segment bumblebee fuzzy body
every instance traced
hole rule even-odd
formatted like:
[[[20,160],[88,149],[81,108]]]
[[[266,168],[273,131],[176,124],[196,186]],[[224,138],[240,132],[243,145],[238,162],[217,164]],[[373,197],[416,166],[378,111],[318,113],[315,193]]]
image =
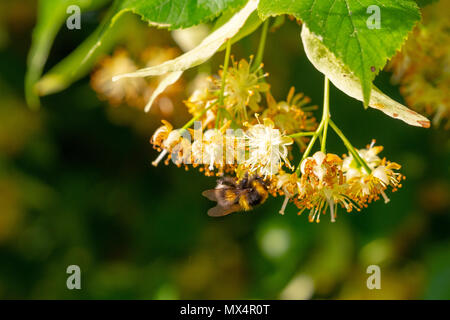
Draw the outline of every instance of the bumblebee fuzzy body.
[[[247,176],[242,179],[238,180],[228,177],[223,178],[218,180],[218,183],[215,189],[204,191],[202,194],[209,199],[213,201],[217,201],[217,206],[208,210],[208,215],[213,216],[222,216],[239,211],[247,211],[251,210],[256,206],[265,202],[268,196],[267,188],[263,180],[257,176],[249,177]]]

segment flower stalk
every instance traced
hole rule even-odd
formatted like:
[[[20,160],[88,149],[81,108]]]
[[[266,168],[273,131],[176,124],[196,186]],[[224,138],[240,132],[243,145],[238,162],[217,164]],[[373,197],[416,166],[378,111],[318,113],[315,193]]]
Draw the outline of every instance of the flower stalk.
[[[300,170],[302,161],[308,157],[318,137],[320,136],[322,137],[321,146],[321,151],[325,153],[326,139],[328,126],[330,118],[329,105],[329,80],[325,75],[324,86],[324,95],[323,112],[321,121],[318,127],[315,132],[311,134],[312,138],[307,147],[303,155],[301,160],[298,165],[296,171],[297,175],[300,176]],[[310,133],[306,134],[310,136]]]
[[[359,166],[364,168],[369,175],[372,171],[366,162],[359,154],[357,150],[353,147],[349,141],[342,132],[330,118],[329,120],[329,124],[339,137],[340,138]]]
[[[315,134],[314,130],[313,132],[300,132],[289,135],[287,136],[291,138],[296,138],[306,136],[311,136],[315,135]]]
[[[209,110],[219,102],[217,100],[213,102],[207,107],[198,115],[194,117],[189,121],[182,127],[182,130],[184,130],[192,126],[193,123],[200,118]]]
[[[326,154],[326,145],[328,126],[330,118],[329,105],[329,81],[327,77],[325,75],[324,86],[324,94],[323,113],[322,120],[324,123],[322,135],[321,147],[321,151]]]

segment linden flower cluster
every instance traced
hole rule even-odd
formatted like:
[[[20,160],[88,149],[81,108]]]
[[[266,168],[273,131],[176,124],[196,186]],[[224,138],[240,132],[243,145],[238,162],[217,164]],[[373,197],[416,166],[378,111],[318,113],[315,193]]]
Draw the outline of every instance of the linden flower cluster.
[[[290,198],[294,196],[293,201],[300,210],[299,215],[306,209],[310,210],[309,221],[320,221],[320,215],[329,209],[331,221],[335,222],[338,205],[350,213],[354,209],[359,210],[368,204],[379,199],[381,194],[386,203],[390,201],[384,191],[389,187],[395,192],[401,185],[401,180],[405,177],[395,171],[401,168],[397,163],[387,161],[385,158],[381,159],[378,154],[383,148],[379,146],[374,146],[374,142],[366,148],[358,150],[358,155],[368,164],[370,172],[359,164],[352,156],[344,156],[343,160],[339,156],[330,153],[326,154],[320,151],[302,161],[301,166],[301,175],[294,184],[295,177],[291,176],[288,180],[281,178],[278,186],[285,189],[290,187],[291,191],[285,194]],[[284,213],[284,205],[280,213]]]
[[[294,88],[290,91],[287,101],[277,103],[269,92],[270,85],[263,79],[268,75],[262,73],[262,65],[252,70],[252,57],[249,62],[242,60],[238,63],[233,61],[232,66],[228,68],[226,78],[222,78],[225,73],[222,69],[218,77],[204,78],[185,103],[196,124],[192,130],[187,126],[176,130],[167,122],[155,132],[151,140],[154,147],[162,153],[152,164],[156,165],[167,156],[166,163],[171,159],[177,165],[198,167],[209,176],[233,172],[238,169],[269,179],[284,167],[293,169],[289,161],[291,146],[295,140],[287,135],[300,130],[315,129],[316,123],[310,112],[301,108],[315,108],[308,105],[310,100],[302,94],[294,95]],[[264,109],[262,96],[265,93],[269,106]],[[308,141],[307,137],[294,138],[303,144]],[[262,123],[256,111],[265,111]]]
[[[392,81],[400,85],[400,90],[408,105],[418,111],[433,115],[433,124],[446,123],[446,129],[450,128],[448,120],[450,116],[450,24],[448,13],[450,9],[450,1],[440,1],[423,8],[423,21],[413,31],[413,35],[409,37],[401,51],[392,59],[387,68],[393,72]]]
[[[295,94],[295,88],[292,86],[285,101],[276,102],[272,95],[268,92],[266,95],[267,103],[267,107],[262,114],[262,118],[268,118],[272,119],[275,125],[287,134],[294,134],[300,131],[310,132],[316,129],[317,125],[316,119],[312,117],[310,111],[317,109],[317,106],[307,106],[311,101],[309,97],[307,97],[302,93]],[[301,137],[297,137],[293,139],[300,147],[302,151],[305,147],[305,139]]]
[[[394,162],[387,161],[386,158],[381,158],[377,155],[383,150],[383,146],[374,146],[375,141],[374,141],[365,149],[358,150],[359,155],[367,164],[372,172],[368,172],[364,167],[360,167],[352,156],[345,157],[342,165],[342,169],[351,188],[351,192],[354,196],[360,206],[365,206],[366,204],[379,199],[380,194],[386,203],[390,201],[384,191],[388,186],[392,187],[392,191],[396,191],[398,187],[402,187],[400,183],[404,176],[397,172],[402,166]]]
[[[309,210],[309,221],[320,222],[320,216],[329,211],[332,223],[336,220],[338,206],[348,211],[360,210],[372,202],[383,198],[386,202],[390,201],[385,193],[388,188],[395,192],[401,185],[402,176],[398,171],[401,166],[378,156],[383,148],[372,143],[365,148],[358,150],[353,148],[329,117],[328,102],[325,104],[323,120],[318,124],[311,111],[317,108],[310,105],[309,98],[291,88],[285,101],[276,101],[270,92],[270,87],[261,65],[253,67],[251,58],[249,63],[243,59],[238,63],[234,61],[230,67],[222,69],[217,76],[203,77],[190,97],[184,102],[193,118],[182,128],[175,129],[166,120],[149,141],[161,153],[153,163],[156,167],[164,158],[167,165],[170,160],[178,166],[197,167],[208,176],[233,175],[237,182],[255,178],[263,182],[264,190],[273,196],[285,196],[280,212],[283,215],[289,202],[293,202],[299,210],[298,214]],[[339,135],[349,151],[349,155],[340,156],[324,152],[328,125]],[[293,148],[296,144],[304,156],[296,168],[293,164]],[[310,156],[312,148],[320,136],[322,148]],[[255,195],[254,199],[266,199],[265,195],[260,197]],[[229,207],[222,207],[225,212]]]
[[[217,102],[222,94],[222,112],[224,111],[237,122],[241,124],[251,119],[254,113],[261,111],[262,94],[268,92],[270,87],[268,83],[263,79],[269,74],[262,74],[262,64],[255,70],[253,70],[253,57],[250,57],[250,63],[243,59],[238,62],[233,60],[232,66],[226,70],[220,70],[218,76],[209,77],[200,82],[191,96],[185,103],[190,113],[194,116],[196,116],[203,112],[212,102]]]
[[[249,62],[242,59],[239,62],[233,61],[233,67],[229,68],[223,89],[224,91],[224,103],[230,113],[239,121],[248,121],[249,118],[247,110],[253,113],[258,112],[262,109],[260,105],[261,99],[261,93],[268,92],[270,86],[262,79],[268,75],[268,73],[260,75],[260,71],[263,65],[261,64],[256,70],[251,71],[253,57],[251,57]],[[223,70],[219,73],[221,77],[213,82],[220,89],[223,76]]]
[[[246,130],[228,130],[232,121],[228,121],[219,129],[214,128],[203,131],[200,125],[198,129],[190,130],[183,129],[174,130],[170,123],[163,121],[164,125],[157,129],[150,142],[161,152],[157,159],[152,164],[156,166],[167,154],[165,163],[168,164],[170,159],[178,166],[185,165],[202,166],[201,170],[207,175],[213,175],[216,168],[216,175],[221,175],[225,172],[231,172],[239,169],[268,179],[278,173],[283,166],[292,167],[288,159],[289,146],[293,143],[293,139],[281,133],[279,129],[275,128],[273,122],[269,119],[264,119],[264,124],[248,125]],[[191,144],[191,136],[195,137]]]

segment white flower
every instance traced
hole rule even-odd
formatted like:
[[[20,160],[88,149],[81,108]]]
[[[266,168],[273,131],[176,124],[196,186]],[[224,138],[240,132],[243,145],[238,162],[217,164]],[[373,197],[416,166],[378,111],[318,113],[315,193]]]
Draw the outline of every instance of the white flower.
[[[274,123],[266,119],[263,124],[258,124],[249,128],[245,134],[246,141],[249,151],[249,156],[245,163],[245,165],[249,167],[251,171],[255,171],[265,177],[275,175],[282,165],[282,159],[289,168],[292,168],[287,158],[288,154],[287,146],[293,143],[292,139],[286,136],[282,135],[278,129],[274,129]]]
[[[373,170],[378,167],[382,160],[378,155],[384,148],[381,146],[374,146],[376,140],[372,140],[371,144],[365,149],[359,149],[358,153],[363,160],[364,160],[371,170]],[[343,164],[342,168],[345,173],[346,171],[346,176],[347,180],[354,178],[369,175],[363,167],[358,167],[357,163],[351,154],[343,160]]]
[[[301,210],[310,209],[309,220],[319,222],[321,213],[325,213],[329,207],[330,213],[331,221],[335,223],[336,215],[336,211],[338,204],[349,212],[353,209],[353,205],[347,194],[347,187],[342,178],[342,159],[338,156],[334,154],[328,154],[318,151],[314,155],[303,160],[301,166],[302,173],[299,197],[296,204]]]
[[[282,206],[279,212],[282,215],[284,215],[287,204],[290,198],[299,193],[300,186],[300,182],[298,177],[296,173],[292,173],[292,174],[281,171],[276,177],[276,188],[279,190],[280,194],[284,194],[285,198],[283,202]]]
[[[388,162],[385,158],[381,159],[378,155],[384,148],[381,146],[374,146],[375,141],[374,139],[368,148],[358,150],[358,153],[372,171],[370,174],[362,167],[358,167],[357,163],[351,155],[345,158],[343,162],[343,170],[346,180],[349,184],[353,194],[360,199],[362,203],[376,199],[380,195],[383,197],[386,203],[390,201],[384,191],[390,185],[395,191],[397,187],[401,186],[400,182],[404,176],[394,170],[400,170],[400,165],[394,162]]]

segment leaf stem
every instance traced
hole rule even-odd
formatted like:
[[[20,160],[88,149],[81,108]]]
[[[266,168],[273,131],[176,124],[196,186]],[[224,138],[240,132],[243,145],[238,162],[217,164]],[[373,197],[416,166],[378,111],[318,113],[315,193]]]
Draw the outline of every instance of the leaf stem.
[[[304,153],[303,154],[302,158],[298,165],[296,170],[297,176],[300,176],[301,162],[302,164],[303,160],[307,158],[311,151],[311,150],[315,143],[317,139],[321,133],[323,129],[324,122],[322,120],[317,129],[314,133],[311,140],[308,145]]]
[[[355,160],[358,164],[358,165],[363,167],[366,171],[369,175],[372,171],[363,158],[361,158],[357,150],[353,147],[349,141],[342,132],[330,118],[329,120],[329,124],[340,138],[348,150],[352,155]]]
[[[318,127],[315,132],[307,132],[294,134],[289,137],[297,136],[301,136],[312,135],[312,138],[308,145],[296,170],[297,175],[300,176],[301,172],[301,164],[309,155],[318,137],[322,138],[321,139],[321,151],[326,154],[326,142],[327,138],[328,124],[335,131],[357,163],[359,167],[363,167],[367,173],[371,174],[371,169],[365,161],[359,154],[357,150],[353,147],[349,141],[342,132],[331,119],[329,108],[329,80],[325,75],[324,89],[324,93],[323,112],[321,121]]]

